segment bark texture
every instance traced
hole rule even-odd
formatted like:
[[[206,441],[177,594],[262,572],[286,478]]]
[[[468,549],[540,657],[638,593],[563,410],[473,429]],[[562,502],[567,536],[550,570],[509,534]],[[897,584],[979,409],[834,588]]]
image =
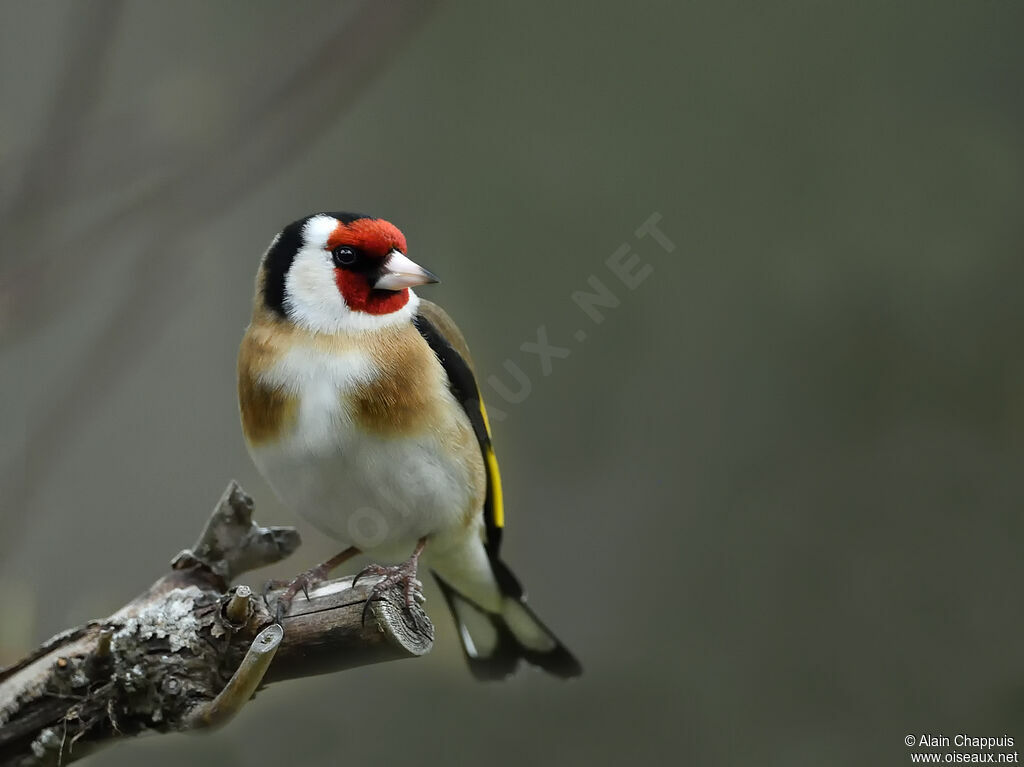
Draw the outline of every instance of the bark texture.
[[[230,586],[237,575],[285,558],[301,544],[293,528],[263,528],[252,522],[252,501],[234,481],[228,487],[195,545],[174,557],[170,572],[109,618],[80,626],[56,635],[18,663],[0,671],[0,766],[64,765],[80,758],[102,745],[146,732],[185,731],[219,726],[230,720],[264,683],[422,655],[432,646],[433,627],[420,608],[404,609],[404,596],[396,591],[363,612],[373,579],[364,579],[353,589],[351,576],[329,581],[310,591],[308,600],[300,594],[279,625],[261,598],[247,585]],[[273,605],[276,592],[267,595]]]

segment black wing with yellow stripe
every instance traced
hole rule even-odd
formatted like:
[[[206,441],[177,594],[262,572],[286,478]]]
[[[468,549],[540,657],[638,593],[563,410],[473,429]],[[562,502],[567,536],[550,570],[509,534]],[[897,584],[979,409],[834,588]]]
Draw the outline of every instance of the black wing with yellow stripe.
[[[439,360],[448,377],[450,389],[468,416],[481,449],[487,476],[487,483],[484,511],[486,530],[486,547],[492,560],[496,559],[499,551],[504,520],[503,500],[499,469],[491,441],[491,434],[486,412],[473,371],[467,344],[455,324],[441,308],[429,301],[421,300],[418,314],[413,321],[415,326]]]

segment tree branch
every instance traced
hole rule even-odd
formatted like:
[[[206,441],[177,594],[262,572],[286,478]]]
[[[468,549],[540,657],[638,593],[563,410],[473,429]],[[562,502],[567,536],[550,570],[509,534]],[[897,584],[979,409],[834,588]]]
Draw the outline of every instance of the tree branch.
[[[418,606],[407,612],[399,590],[371,606],[373,620],[361,620],[372,579],[352,589],[351,576],[329,581],[310,592],[309,599],[298,598],[280,626],[247,585],[229,587],[232,579],[245,572],[286,558],[301,542],[294,528],[257,526],[252,520],[252,500],[232,481],[195,545],[174,557],[171,571],[108,619],[88,623],[55,636],[17,664],[0,671],[0,766],[67,765],[107,743],[149,731],[164,732],[195,730],[223,725],[239,712],[262,684],[421,655],[431,648],[434,628]]]

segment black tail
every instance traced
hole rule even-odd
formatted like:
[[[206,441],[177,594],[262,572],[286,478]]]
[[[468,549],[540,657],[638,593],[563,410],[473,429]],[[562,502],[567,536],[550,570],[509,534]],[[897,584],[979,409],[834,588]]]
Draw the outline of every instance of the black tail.
[[[579,662],[527,605],[518,581],[505,564],[494,556],[491,564],[503,595],[501,612],[489,612],[461,594],[435,572],[435,576],[455,620],[463,650],[472,674],[479,680],[501,680],[515,672],[521,659],[561,678],[573,678],[583,673]]]

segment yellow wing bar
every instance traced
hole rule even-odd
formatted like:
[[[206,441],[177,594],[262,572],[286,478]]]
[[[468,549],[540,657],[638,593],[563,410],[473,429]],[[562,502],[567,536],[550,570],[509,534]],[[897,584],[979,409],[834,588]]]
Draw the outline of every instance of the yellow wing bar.
[[[496,527],[504,528],[504,520],[503,497],[500,474],[497,459],[492,446],[488,445],[485,452],[486,467],[492,491],[492,506],[493,520]],[[480,406],[480,410],[488,436],[491,437],[491,430],[485,406],[478,390],[478,399]]]

